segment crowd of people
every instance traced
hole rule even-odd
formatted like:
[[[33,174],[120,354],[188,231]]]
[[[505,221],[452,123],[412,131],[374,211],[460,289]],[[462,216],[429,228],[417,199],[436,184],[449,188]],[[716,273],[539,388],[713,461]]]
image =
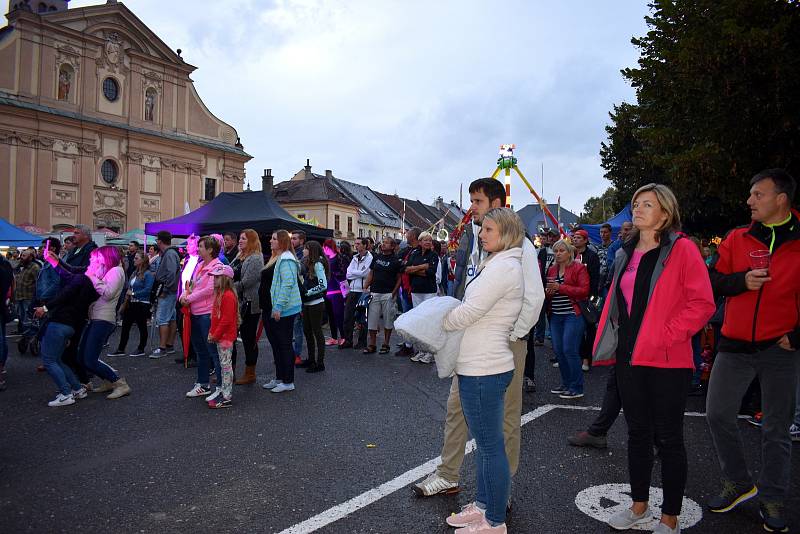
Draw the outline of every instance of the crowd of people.
[[[505,532],[513,476],[519,465],[522,392],[535,390],[535,353],[549,338],[561,383],[549,393],[569,401],[583,398],[585,375],[593,368],[607,368],[602,408],[590,427],[567,438],[572,446],[606,447],[606,435],[623,408],[627,427],[627,459],[633,505],[610,518],[609,526],[622,531],[650,520],[649,491],[655,452],[660,456],[664,499],[656,533],[677,534],[688,469],[682,422],[688,395],[707,395],[707,418],[721,470],[720,492],[707,503],[712,512],[725,513],[757,495],[764,530],[786,533],[783,509],[789,487],[792,441],[800,441],[800,307],[800,214],[791,207],[797,182],[780,168],[756,174],[750,185],[751,225],[730,232],[713,252],[707,243],[682,234],[679,203],[669,187],[653,183],[638,189],[631,199],[633,217],[613,239],[610,225],[600,227],[601,243],[590,245],[587,231],[542,228],[537,236],[528,236],[518,215],[506,207],[503,183],[489,178],[476,179],[469,187],[471,217],[453,250],[419,228],[408,229],[403,239],[358,237],[354,243],[310,240],[302,231],[277,230],[264,237],[251,228],[223,235],[189,236],[184,248],[173,246],[172,234],[161,231],[148,251],[132,241],[126,251],[92,242],[90,228],[80,225],[65,242],[47,237],[39,249],[23,249],[12,263],[0,257],[0,293],[13,307],[0,306],[0,390],[6,388],[7,323],[16,314],[19,352],[36,351],[59,392],[48,406],[68,406],[94,392],[107,392],[110,400],[132,394],[130,383],[101,357],[115,327],[122,327],[118,345],[106,355],[158,358],[174,354],[176,362],[197,371],[187,397],[204,399],[210,409],[233,407],[233,386],[256,383],[260,335],[267,337],[276,373],[261,385],[273,394],[294,391],[296,368],[312,374],[325,371],[327,349],[357,349],[366,355],[390,353],[395,320],[400,313],[423,313],[423,302],[445,295],[461,302],[442,319],[441,330],[464,332],[448,397],[441,465],[412,489],[423,497],[457,492],[468,433],[476,439],[476,499],[445,521],[459,532]],[[736,421],[745,396],[760,406],[752,422],[762,428],[762,466],[756,481],[747,466]],[[401,340],[394,355],[425,364],[434,363],[436,355],[416,346],[413,335]],[[139,329],[138,346],[126,353],[133,324]],[[244,367],[236,377],[237,345],[245,352]]]

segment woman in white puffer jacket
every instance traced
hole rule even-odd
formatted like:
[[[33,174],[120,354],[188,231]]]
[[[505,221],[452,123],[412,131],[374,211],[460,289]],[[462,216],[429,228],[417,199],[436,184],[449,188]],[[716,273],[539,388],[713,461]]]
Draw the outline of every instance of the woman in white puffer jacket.
[[[476,501],[464,507],[461,512],[446,518],[451,526],[469,526],[471,532],[505,533],[506,506],[510,489],[510,473],[504,445],[503,426],[505,393],[513,377],[514,363],[509,343],[509,337],[521,311],[523,299],[522,244],[524,237],[524,226],[518,215],[508,208],[494,208],[486,213],[479,236],[484,249],[491,254],[479,267],[477,275],[468,283],[462,304],[447,314],[443,321],[443,328],[450,331],[464,330],[456,366],[462,408],[469,429],[476,441],[477,491]]]

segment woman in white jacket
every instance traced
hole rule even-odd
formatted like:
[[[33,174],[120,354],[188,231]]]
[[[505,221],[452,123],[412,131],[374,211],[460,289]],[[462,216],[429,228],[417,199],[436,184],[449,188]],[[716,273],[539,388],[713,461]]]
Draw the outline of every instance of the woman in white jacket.
[[[518,215],[508,208],[493,208],[485,214],[479,237],[484,249],[490,254],[478,268],[478,274],[467,284],[462,304],[450,312],[443,320],[443,328],[450,331],[465,330],[456,364],[456,372],[464,416],[471,433],[476,440],[477,492],[476,501],[464,507],[461,512],[447,518],[447,524],[461,528],[455,532],[505,533],[506,507],[510,489],[510,473],[504,445],[503,425],[505,393],[513,377],[514,361],[508,339],[519,316],[523,302],[522,241],[524,237],[524,226]]]

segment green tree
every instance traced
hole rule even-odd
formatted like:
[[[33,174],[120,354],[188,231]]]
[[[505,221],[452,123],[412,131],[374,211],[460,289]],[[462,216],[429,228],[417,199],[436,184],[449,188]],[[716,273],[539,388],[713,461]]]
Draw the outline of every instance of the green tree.
[[[601,159],[607,177],[619,191],[618,202],[624,203],[638,186],[655,180],[670,185],[678,197],[685,226],[692,231],[721,233],[748,220],[745,202],[751,176],[768,167],[783,167],[797,177],[800,170],[800,87],[800,2],[785,0],[655,0],[650,4],[651,16],[645,17],[649,27],[647,35],[631,40],[640,52],[638,67],[621,71],[637,92],[637,103],[615,106],[607,129],[608,139],[601,147]]]
[[[590,197],[586,202],[579,218],[579,223],[590,224],[598,224],[604,222],[614,215],[617,211],[614,207],[617,195],[616,189],[610,186],[600,197]]]

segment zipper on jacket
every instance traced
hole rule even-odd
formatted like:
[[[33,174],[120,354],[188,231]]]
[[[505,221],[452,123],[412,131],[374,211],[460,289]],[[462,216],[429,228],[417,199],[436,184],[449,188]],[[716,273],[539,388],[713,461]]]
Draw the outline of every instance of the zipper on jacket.
[[[759,290],[756,303],[754,310],[753,322],[752,329],[752,337],[751,342],[754,346],[755,342],[757,323],[758,314],[760,303],[761,298],[763,291],[763,284]]]

